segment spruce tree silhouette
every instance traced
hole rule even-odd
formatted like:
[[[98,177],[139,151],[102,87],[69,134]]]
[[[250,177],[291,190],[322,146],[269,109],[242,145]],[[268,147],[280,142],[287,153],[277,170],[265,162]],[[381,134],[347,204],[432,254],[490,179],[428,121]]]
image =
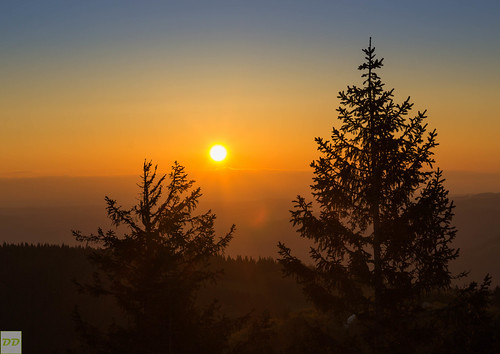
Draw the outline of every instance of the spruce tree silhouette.
[[[165,175],[157,178],[157,167],[152,168],[152,162],[145,162],[139,186],[141,190],[139,204],[129,209],[120,208],[115,200],[106,197],[107,213],[115,226],[125,226],[129,232],[119,236],[115,230],[105,232],[99,227],[97,234],[83,235],[77,231],[72,231],[78,241],[99,246],[90,259],[98,268],[92,284],[78,285],[82,291],[90,294],[112,296],[124,314],[124,319],[113,324],[106,333],[83,320],[79,313],[75,314],[77,324],[91,352],[96,353],[217,353],[221,351],[233,322],[217,314],[216,304],[204,309],[198,308],[195,302],[197,292],[206,282],[215,280],[217,273],[207,268],[211,257],[222,253],[232,237],[234,225],[224,237],[216,238],[214,227],[215,215],[209,211],[200,215],[193,215],[201,195],[200,188],[193,189],[194,181],[188,180],[184,167],[175,162],[169,175],[170,183],[164,188]]]
[[[454,205],[448,198],[448,192],[443,186],[442,170],[434,168],[433,149],[437,146],[435,129],[427,133],[426,112],[419,112],[412,118],[408,117],[413,105],[409,98],[397,105],[393,99],[393,89],[387,91],[376,71],[383,67],[383,59],[376,59],[370,38],[370,45],[365,50],[365,62],[357,68],[362,71],[363,86],[350,86],[339,94],[340,106],[337,110],[340,128],[333,127],[331,140],[316,138],[321,157],[310,164],[315,174],[312,187],[313,203],[298,195],[291,213],[291,221],[301,236],[314,241],[310,253],[315,267],[308,267],[280,242],[278,248],[285,274],[295,276],[303,286],[306,293],[319,309],[335,313],[345,320],[350,314],[357,313],[374,319],[377,326],[417,307],[417,298],[432,289],[449,287],[452,277],[447,264],[458,256],[458,251],[450,247],[456,231],[451,224]]]

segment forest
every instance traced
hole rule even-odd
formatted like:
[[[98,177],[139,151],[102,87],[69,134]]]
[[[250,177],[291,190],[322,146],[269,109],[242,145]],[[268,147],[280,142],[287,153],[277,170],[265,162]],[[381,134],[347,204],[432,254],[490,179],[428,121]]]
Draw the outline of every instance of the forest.
[[[0,319],[2,328],[19,328],[23,330],[23,349],[27,352],[50,353],[65,353],[67,349],[74,348],[79,340],[72,314],[77,307],[87,314],[92,321],[103,324],[109,323],[119,311],[111,301],[103,301],[79,294],[74,283],[75,279],[82,281],[90,280],[95,267],[88,261],[88,257],[94,250],[89,248],[49,245],[5,245],[0,246],[0,254],[2,285],[2,303]],[[217,257],[212,260],[213,268],[223,270],[217,285],[208,286],[199,295],[198,301],[205,305],[215,299],[219,301],[222,311],[229,316],[249,316],[255,321],[265,318],[286,318],[303,310],[307,311],[308,306],[300,289],[292,279],[283,278],[279,264],[271,259],[260,259]],[[247,326],[251,323],[249,318]]]
[[[19,328],[23,330],[23,350],[28,353],[67,353],[70,349],[76,352],[80,340],[72,317],[76,307],[86,314],[91,321],[105,327],[119,312],[114,302],[98,300],[78,293],[74,279],[90,280],[94,269],[87,257],[93,250],[89,248],[49,245],[4,245],[0,247],[0,273],[2,281],[0,320],[2,328]],[[203,305],[217,298],[223,312],[232,317],[244,317],[245,321],[228,339],[227,353],[314,353],[330,351],[320,349],[321,342],[319,326],[327,326],[327,320],[305,298],[299,285],[292,279],[283,277],[281,266],[273,259],[259,259],[220,257],[212,260],[213,267],[224,270],[217,284],[207,287],[199,294],[198,301]],[[447,352],[476,352],[493,353],[499,350],[498,327],[500,323],[500,287],[496,287],[480,293],[479,288],[468,290],[453,288],[446,292],[430,294],[426,301],[434,311],[444,310],[449,301],[459,292],[462,296],[460,306],[464,306],[462,311],[454,314],[455,318],[448,318],[447,326],[440,324],[439,331],[429,337],[422,333],[421,341],[430,348],[433,344],[436,349],[427,352],[438,352],[444,343],[449,344]],[[335,329],[336,333],[347,342],[354,329],[346,328],[342,325]],[[412,352],[407,348],[401,347],[401,352]],[[347,349],[333,352],[351,352]]]

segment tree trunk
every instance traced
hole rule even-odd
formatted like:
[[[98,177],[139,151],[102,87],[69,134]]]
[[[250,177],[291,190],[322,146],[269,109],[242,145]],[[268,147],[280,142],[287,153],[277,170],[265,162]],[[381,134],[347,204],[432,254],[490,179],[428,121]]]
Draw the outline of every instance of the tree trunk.
[[[373,235],[373,241],[374,263],[374,277],[375,299],[375,314],[377,322],[381,322],[383,315],[382,295],[383,289],[381,259],[380,234],[379,204],[373,206],[373,214],[374,220],[373,224],[374,228]]]

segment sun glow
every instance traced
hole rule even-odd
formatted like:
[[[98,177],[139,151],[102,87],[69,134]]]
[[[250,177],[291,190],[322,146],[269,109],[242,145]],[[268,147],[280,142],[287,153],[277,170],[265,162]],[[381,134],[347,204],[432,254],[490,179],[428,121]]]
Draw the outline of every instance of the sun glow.
[[[227,154],[227,151],[225,147],[221,145],[215,145],[211,147],[210,151],[210,155],[213,160],[218,162],[222,161],[226,158]]]

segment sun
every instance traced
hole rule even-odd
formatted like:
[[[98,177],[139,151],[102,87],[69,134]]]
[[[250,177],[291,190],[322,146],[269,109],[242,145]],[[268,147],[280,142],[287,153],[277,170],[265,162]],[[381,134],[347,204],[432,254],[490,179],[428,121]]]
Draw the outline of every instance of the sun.
[[[227,154],[227,151],[225,147],[221,145],[217,144],[217,145],[212,146],[210,150],[210,155],[213,160],[218,162],[222,161],[226,158]]]

